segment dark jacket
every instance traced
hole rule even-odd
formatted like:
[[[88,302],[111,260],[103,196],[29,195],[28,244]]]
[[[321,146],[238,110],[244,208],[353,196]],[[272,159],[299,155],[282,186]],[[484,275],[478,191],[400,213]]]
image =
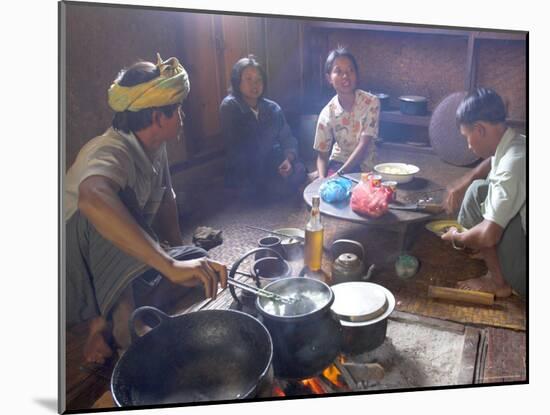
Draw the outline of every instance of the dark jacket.
[[[290,151],[297,156],[297,141],[291,132],[280,106],[275,102],[265,98],[260,98],[258,102],[258,119],[247,104],[242,100],[232,95],[227,95],[220,105],[220,113],[222,132],[225,142],[227,165],[230,170],[238,169],[239,164],[247,164],[249,168],[262,170],[273,157],[280,158],[282,160],[274,160],[272,164],[280,163]]]

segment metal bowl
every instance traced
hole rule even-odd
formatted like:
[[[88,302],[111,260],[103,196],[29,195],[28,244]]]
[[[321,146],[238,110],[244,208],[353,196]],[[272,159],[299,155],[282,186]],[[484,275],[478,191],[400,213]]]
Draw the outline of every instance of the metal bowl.
[[[411,164],[401,163],[383,163],[375,166],[374,169],[376,173],[382,176],[383,181],[394,181],[400,184],[407,183],[413,180],[415,174],[416,174],[420,171],[419,167]]]
[[[303,257],[303,243],[299,239],[287,238],[281,236],[281,245],[285,254],[285,258],[289,260],[295,260]],[[295,228],[281,228],[273,230],[275,232],[291,236],[296,236],[300,238],[305,238],[305,232],[303,229]]]

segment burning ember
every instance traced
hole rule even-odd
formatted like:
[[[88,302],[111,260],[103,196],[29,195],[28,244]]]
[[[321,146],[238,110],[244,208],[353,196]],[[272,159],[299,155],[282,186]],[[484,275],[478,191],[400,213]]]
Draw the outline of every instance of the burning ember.
[[[316,377],[309,378],[301,381],[295,381],[291,380],[285,381],[280,380],[278,385],[276,384],[273,389],[273,395],[281,397],[286,396],[315,395],[320,395],[329,393],[344,392],[351,390],[344,382],[340,371],[334,363],[324,370],[322,374]]]
[[[315,378],[311,378],[302,381],[302,384],[310,389],[313,393],[314,394],[323,394],[326,392],[325,391],[319,381],[318,382]]]
[[[273,389],[273,396],[279,397],[283,397],[286,396],[284,391],[277,385],[275,385]]]
[[[325,369],[321,375],[300,381],[294,380],[286,380],[280,379],[276,380],[273,388],[272,395],[278,397],[291,396],[320,395],[332,393],[366,390],[369,384],[376,383],[382,380],[385,372],[383,367],[377,363],[372,363],[348,361],[341,355],[336,361]]]
[[[334,385],[337,387],[341,388],[345,388],[346,387],[342,380],[342,375],[338,368],[333,364],[323,371],[322,375]]]

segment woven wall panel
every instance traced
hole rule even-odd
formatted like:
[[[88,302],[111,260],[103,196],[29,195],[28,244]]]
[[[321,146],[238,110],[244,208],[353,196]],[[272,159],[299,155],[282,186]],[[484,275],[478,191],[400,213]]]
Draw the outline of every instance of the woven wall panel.
[[[489,40],[484,40],[479,42],[478,54],[478,85],[495,89],[503,98],[508,105],[508,114],[509,118],[524,120],[526,119],[526,95],[527,91],[526,76],[526,51],[525,44],[521,42],[508,42]]]
[[[72,6],[67,8],[67,60],[66,64],[67,100],[67,131],[66,154],[67,168],[71,165],[81,147],[90,139],[106,130],[110,125],[113,114],[107,104],[107,90],[121,68],[128,66],[139,59],[154,60],[158,51],[164,57],[176,56],[181,59],[181,51],[178,44],[178,34],[176,30],[181,24],[181,13],[98,6]]]
[[[466,60],[467,40],[458,38],[442,36],[352,31],[333,31],[329,37],[329,47],[333,48],[339,45],[347,45],[357,59],[360,69],[360,86],[366,89],[390,94],[390,104],[394,107],[398,106],[398,97],[402,95],[420,95],[428,98],[428,111],[433,110],[439,101],[452,92],[463,89]]]

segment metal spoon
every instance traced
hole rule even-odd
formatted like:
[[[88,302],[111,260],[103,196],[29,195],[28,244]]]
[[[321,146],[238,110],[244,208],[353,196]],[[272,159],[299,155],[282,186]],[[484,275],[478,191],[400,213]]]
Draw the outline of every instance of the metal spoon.
[[[286,304],[294,304],[298,299],[280,295],[267,290],[250,285],[234,279],[235,278],[228,277],[228,283],[245,291],[247,291],[268,299]]]

